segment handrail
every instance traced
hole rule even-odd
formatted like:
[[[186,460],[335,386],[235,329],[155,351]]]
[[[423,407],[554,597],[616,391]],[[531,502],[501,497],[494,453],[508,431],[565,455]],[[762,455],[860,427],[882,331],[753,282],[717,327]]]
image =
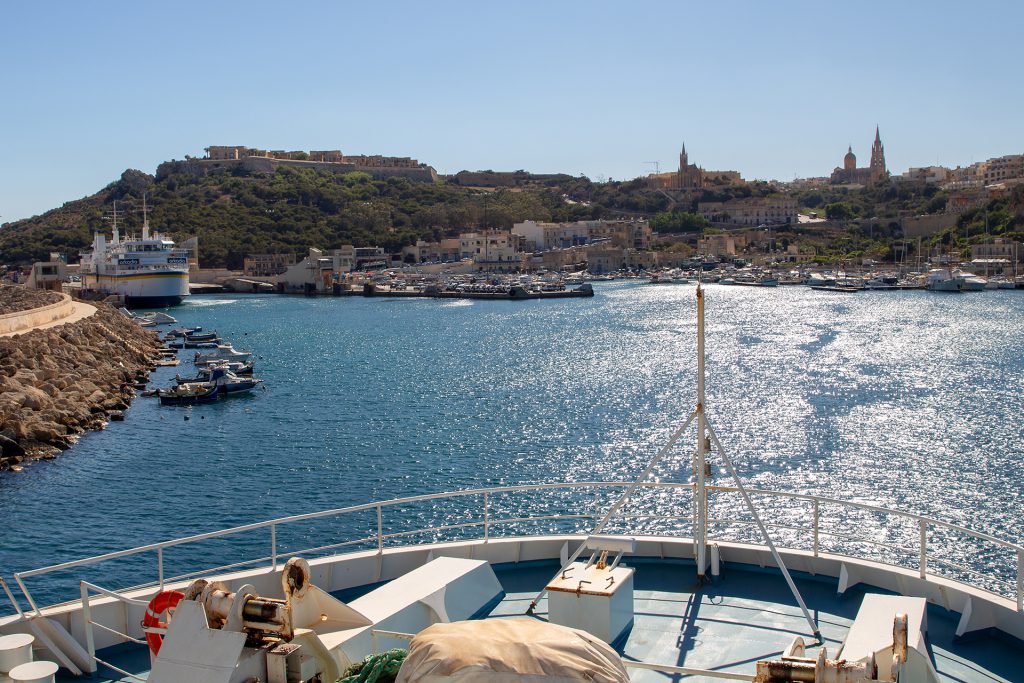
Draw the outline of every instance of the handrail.
[[[15,573],[14,578],[30,606],[37,613],[41,613],[23,581],[28,578],[148,552],[157,552],[158,585],[163,585],[163,551],[167,548],[269,528],[271,547],[270,561],[276,567],[278,561],[277,529],[279,525],[369,511],[376,512],[376,533],[358,542],[376,542],[377,552],[383,552],[385,541],[419,534],[484,526],[483,540],[491,539],[494,525],[546,520],[593,519],[593,514],[564,514],[503,518],[495,517],[493,496],[505,493],[531,493],[555,489],[611,489],[631,486],[633,482],[605,481],[583,481],[513,485],[417,495],[277,518],[159,542]],[[889,515],[915,522],[921,531],[918,547],[920,554],[920,571],[922,578],[935,572],[927,572],[927,527],[946,529],[1017,552],[1017,611],[1024,610],[1024,546],[955,524],[917,514],[874,505],[800,493],[752,489],[749,494],[806,501],[813,506],[813,527],[800,527],[779,523],[772,525],[802,534],[809,532],[813,535],[812,552],[819,554],[821,535],[866,542],[883,547],[888,547],[876,540],[851,536],[821,528],[822,505],[830,505]],[[452,523],[429,528],[384,533],[383,509],[436,500],[465,498],[483,495],[483,521]],[[693,490],[694,484],[675,482],[644,482],[641,489]],[[642,515],[625,513],[621,519],[677,520],[686,521],[690,517],[666,515]],[[738,493],[739,488],[726,486],[707,486],[710,493]],[[717,523],[746,523],[750,520],[719,519]],[[350,541],[316,548],[320,550],[354,543]],[[1011,583],[999,577],[984,575],[1000,583]],[[241,566],[257,560],[248,560],[228,566]],[[838,556],[856,556],[829,551]],[[194,575],[208,570],[199,570],[185,575]],[[955,569],[977,574],[971,570]]]
[[[24,617],[24,613],[20,605],[13,594],[4,578],[0,575],[0,585],[19,616],[20,617]]]
[[[137,676],[121,669],[97,657],[95,645],[94,626],[137,644],[146,644],[145,640],[135,638],[126,633],[122,633],[101,623],[93,621],[91,614],[91,591],[122,602],[128,605],[147,607],[147,601],[132,599],[83,580],[80,583],[80,595],[82,606],[82,614],[84,622],[87,654],[94,663],[93,672],[97,664],[101,664],[123,675],[138,680],[144,680]]]

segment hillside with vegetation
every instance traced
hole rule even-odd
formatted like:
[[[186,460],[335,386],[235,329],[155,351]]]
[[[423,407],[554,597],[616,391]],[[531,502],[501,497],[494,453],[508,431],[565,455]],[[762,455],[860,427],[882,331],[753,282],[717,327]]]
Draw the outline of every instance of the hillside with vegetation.
[[[309,246],[331,249],[346,244],[383,247],[392,253],[420,239],[433,240],[487,227],[507,229],[521,220],[557,221],[634,216],[648,216],[656,232],[693,235],[716,230],[695,212],[697,201],[723,201],[734,197],[767,196],[779,190],[765,182],[709,188],[698,196],[682,197],[648,187],[643,179],[595,184],[584,177],[561,176],[523,184],[512,188],[482,189],[446,183],[421,183],[399,178],[375,179],[366,173],[338,173],[280,166],[275,172],[248,173],[239,167],[232,172],[203,176],[172,170],[155,177],[132,169],[97,193],[32,218],[7,224],[0,228],[0,264],[25,264],[46,259],[51,251],[66,254],[73,263],[80,251],[88,248],[94,230],[110,231],[109,215],[116,201],[122,233],[138,233],[142,223],[143,194],[148,202],[150,226],[180,241],[198,235],[202,266],[239,268],[248,253],[289,252],[302,255]],[[778,239],[812,246],[826,260],[872,253],[884,258],[899,236],[899,216],[941,211],[945,206],[946,194],[932,187],[897,184],[860,190],[828,189],[793,193],[803,211],[815,211],[840,221],[822,229],[795,228],[777,233]],[[1015,195],[988,206],[989,233],[1018,236],[1022,229],[1020,196]],[[961,216],[961,224],[974,238],[981,233],[978,210]],[[953,232],[937,239],[964,249],[970,240]]]

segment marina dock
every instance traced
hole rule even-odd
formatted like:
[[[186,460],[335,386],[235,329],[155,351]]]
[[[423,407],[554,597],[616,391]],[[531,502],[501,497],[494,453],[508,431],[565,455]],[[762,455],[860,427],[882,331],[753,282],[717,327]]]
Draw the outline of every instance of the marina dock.
[[[522,286],[480,286],[465,288],[413,287],[399,288],[371,283],[367,283],[360,287],[346,287],[342,284],[335,284],[333,291],[335,296],[391,297],[456,299],[521,300],[576,298],[592,297],[595,293],[591,284],[587,283],[573,289],[528,289]]]

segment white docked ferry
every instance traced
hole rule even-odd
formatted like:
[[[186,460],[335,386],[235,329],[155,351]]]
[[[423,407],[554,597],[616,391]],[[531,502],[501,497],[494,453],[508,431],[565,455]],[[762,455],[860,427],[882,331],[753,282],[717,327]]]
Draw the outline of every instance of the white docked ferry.
[[[127,308],[161,307],[178,305],[189,293],[187,250],[176,248],[173,241],[149,229],[148,218],[144,218],[141,239],[120,236],[115,208],[112,237],[109,243],[101,232],[95,234],[91,252],[81,254],[81,273],[83,289],[122,297]]]

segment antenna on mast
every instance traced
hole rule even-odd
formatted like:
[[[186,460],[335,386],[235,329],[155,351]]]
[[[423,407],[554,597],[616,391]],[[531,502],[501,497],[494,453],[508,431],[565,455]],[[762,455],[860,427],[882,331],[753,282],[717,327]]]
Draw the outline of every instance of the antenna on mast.
[[[117,216],[116,199],[113,203],[112,216],[112,237],[111,244],[119,244],[119,230],[117,222]]]

